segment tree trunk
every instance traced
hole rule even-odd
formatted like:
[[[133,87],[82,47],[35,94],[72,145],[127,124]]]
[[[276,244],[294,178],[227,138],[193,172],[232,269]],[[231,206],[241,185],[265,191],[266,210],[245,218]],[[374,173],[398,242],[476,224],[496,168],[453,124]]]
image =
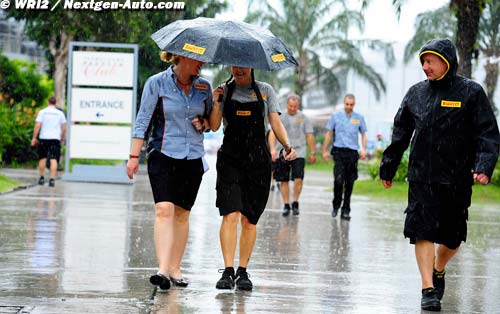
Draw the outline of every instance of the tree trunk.
[[[481,0],[452,0],[451,5],[453,10],[455,10],[457,19],[457,42],[456,42],[459,58],[458,74],[462,75],[468,78],[471,78],[472,66],[471,61],[475,46],[479,27],[479,21],[481,13]]]
[[[57,38],[52,38],[49,43],[49,49],[54,58],[55,67],[54,76],[54,94],[56,98],[57,102],[57,106],[64,110],[65,106],[66,83],[68,60],[69,44],[74,38],[74,34],[61,33],[60,37],[59,39],[60,43],[58,47],[56,47]]]
[[[499,73],[499,64],[497,63],[490,63],[489,60],[488,60],[484,67],[486,72],[485,82],[486,90],[490,103],[495,114],[496,115],[498,114],[498,110],[494,102],[494,95],[497,85]]]

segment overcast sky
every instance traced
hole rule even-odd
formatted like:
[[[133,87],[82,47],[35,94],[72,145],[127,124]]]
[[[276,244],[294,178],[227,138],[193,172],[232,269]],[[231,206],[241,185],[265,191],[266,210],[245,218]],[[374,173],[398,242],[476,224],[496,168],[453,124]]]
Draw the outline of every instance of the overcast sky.
[[[391,0],[372,0],[365,14],[365,29],[363,37],[373,39],[382,39],[388,41],[398,41],[406,43],[413,34],[415,17],[420,13],[429,10],[436,9],[449,3],[449,0],[407,0],[402,10],[400,19],[398,22]],[[229,10],[217,16],[224,19],[230,19],[243,20],[247,13],[247,6],[246,1],[233,1],[230,5]],[[350,0],[353,9],[358,8],[356,0]],[[270,0],[271,3],[280,3],[276,0]],[[356,33],[352,33],[352,36],[358,37]]]

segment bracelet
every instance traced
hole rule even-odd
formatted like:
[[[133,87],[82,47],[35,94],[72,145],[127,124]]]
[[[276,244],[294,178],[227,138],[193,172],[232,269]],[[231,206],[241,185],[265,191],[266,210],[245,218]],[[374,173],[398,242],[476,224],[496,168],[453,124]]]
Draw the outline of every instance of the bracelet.
[[[129,159],[135,158],[139,158],[139,155],[134,155],[130,154],[129,157]]]

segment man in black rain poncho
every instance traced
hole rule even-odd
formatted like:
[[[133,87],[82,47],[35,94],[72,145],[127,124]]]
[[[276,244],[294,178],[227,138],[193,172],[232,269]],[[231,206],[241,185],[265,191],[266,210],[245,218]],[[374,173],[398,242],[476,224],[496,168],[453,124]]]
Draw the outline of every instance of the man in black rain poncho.
[[[409,189],[404,235],[415,245],[415,253],[422,280],[422,309],[439,311],[445,286],[444,277],[446,264],[457,252],[462,241],[466,241],[468,210],[470,205],[473,181],[488,185],[498,158],[500,147],[500,137],[495,117],[486,95],[481,86],[476,82],[456,75],[458,65],[455,46],[449,39],[434,39],[425,44],[419,54],[422,68],[428,79],[411,87],[404,98],[394,120],[392,141],[383,154],[380,169],[380,177],[385,188],[390,188],[395,174],[403,154],[411,140],[411,148],[408,173]]]

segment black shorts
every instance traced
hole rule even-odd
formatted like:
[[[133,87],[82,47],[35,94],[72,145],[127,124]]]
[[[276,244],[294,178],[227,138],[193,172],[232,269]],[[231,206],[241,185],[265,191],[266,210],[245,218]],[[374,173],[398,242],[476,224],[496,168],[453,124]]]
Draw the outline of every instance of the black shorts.
[[[148,173],[150,182],[152,189],[155,204],[161,202],[170,202],[186,210],[190,210],[195,202],[204,171],[203,168],[203,163],[201,158],[191,160],[183,159],[175,159],[167,156],[155,150],[148,155]]]
[[[61,142],[58,140],[54,139],[48,140],[40,139],[39,142],[38,149],[38,153],[39,159],[43,159],[48,158],[49,160],[52,159],[59,161],[61,152]]]
[[[282,159],[278,159],[277,166],[274,175],[275,180],[279,182],[287,182],[291,180],[298,179],[303,179],[304,175],[305,159],[303,158],[297,158],[292,161],[287,161]]]
[[[239,211],[248,219],[251,224],[256,224],[264,211],[269,195],[269,187],[271,180],[271,164],[269,156],[261,156],[262,158],[255,159],[253,163],[244,163],[223,153],[219,149],[217,160],[217,179],[216,186],[217,194],[216,205],[219,209],[220,215],[224,216],[233,212]]]
[[[410,239],[410,243],[414,244],[417,240],[426,240],[444,245],[450,249],[455,249],[459,247],[462,241],[466,242],[468,213],[472,192],[472,187],[468,185],[434,184],[427,184],[415,182],[410,182],[409,187],[408,208],[405,210],[406,216],[404,232],[405,237]]]

